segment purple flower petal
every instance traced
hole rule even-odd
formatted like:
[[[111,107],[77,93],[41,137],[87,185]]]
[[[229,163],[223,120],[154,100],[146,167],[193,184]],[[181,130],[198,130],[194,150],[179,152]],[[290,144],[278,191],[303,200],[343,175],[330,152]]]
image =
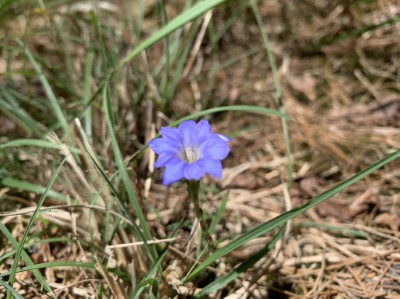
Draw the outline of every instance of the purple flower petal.
[[[175,154],[179,149],[179,143],[176,143],[164,138],[155,138],[149,142],[149,145],[153,150],[156,154],[160,155],[164,153]]]
[[[175,158],[175,156],[170,154],[166,154],[162,153],[164,154],[160,154],[157,160],[154,164],[154,165],[156,168],[160,168],[166,166],[166,165],[171,159]]]
[[[218,160],[222,160],[226,158],[230,152],[230,148],[228,143],[222,139],[219,135],[213,133],[212,137],[207,140],[205,144],[203,144],[203,158],[208,159]]]
[[[232,140],[233,139],[229,137],[221,134],[214,134],[216,135],[222,140],[226,142],[228,142]]]
[[[206,173],[220,179],[222,176],[222,165],[221,160],[227,157],[230,151],[229,142],[231,139],[225,135],[212,133],[212,129],[208,121],[202,120],[197,123],[191,120],[181,122],[178,128],[163,127],[160,132],[163,138],[156,138],[149,142],[149,145],[158,156],[158,158],[154,165],[157,168],[165,167],[163,179],[163,184],[168,185],[184,178],[188,180],[200,180]]]
[[[182,140],[183,146],[197,145],[196,144],[197,139],[195,134],[196,124],[193,120],[183,121],[179,126],[178,129],[182,137]]]
[[[205,172],[217,178],[217,179],[221,179],[222,177],[222,165],[221,161],[217,160],[207,159],[202,159],[198,161],[199,165],[205,170]]]
[[[177,128],[163,127],[162,127],[160,131],[160,134],[164,137],[170,138],[171,139],[178,143],[179,142],[181,141],[181,137],[178,129]]]
[[[186,164],[183,172],[184,173],[184,177],[189,180],[198,180],[205,175],[205,173],[204,169],[199,166],[198,162],[194,162],[192,163]]]
[[[184,167],[186,163],[181,160],[177,158],[172,158],[166,165],[163,176],[163,183],[164,185],[168,185],[180,180],[183,178],[183,173]]]
[[[211,137],[212,133],[212,129],[211,126],[208,121],[204,120],[201,120],[197,123],[196,128],[196,132],[198,139],[199,144],[203,143],[207,138]]]

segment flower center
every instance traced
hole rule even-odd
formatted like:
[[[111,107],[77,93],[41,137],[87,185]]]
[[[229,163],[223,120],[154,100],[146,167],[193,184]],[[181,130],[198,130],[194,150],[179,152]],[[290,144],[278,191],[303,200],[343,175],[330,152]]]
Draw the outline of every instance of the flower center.
[[[180,156],[181,159],[189,163],[195,162],[201,158],[201,153],[199,149],[192,146],[188,146],[183,148],[179,156]]]

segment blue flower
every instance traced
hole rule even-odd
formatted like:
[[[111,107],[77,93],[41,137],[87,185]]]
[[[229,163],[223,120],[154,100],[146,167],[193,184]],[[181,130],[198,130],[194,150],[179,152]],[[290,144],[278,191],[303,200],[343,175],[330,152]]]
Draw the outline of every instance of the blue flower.
[[[168,185],[184,178],[188,180],[200,180],[205,174],[209,174],[219,179],[222,177],[222,165],[221,161],[227,157],[230,151],[229,142],[230,138],[220,134],[213,133],[209,122],[205,120],[201,120],[197,123],[192,120],[188,120],[181,123],[178,128],[163,127],[160,132],[162,138],[156,138],[150,141],[149,145],[156,154],[158,154],[158,158],[154,165],[157,168],[165,167],[163,178],[163,184]]]

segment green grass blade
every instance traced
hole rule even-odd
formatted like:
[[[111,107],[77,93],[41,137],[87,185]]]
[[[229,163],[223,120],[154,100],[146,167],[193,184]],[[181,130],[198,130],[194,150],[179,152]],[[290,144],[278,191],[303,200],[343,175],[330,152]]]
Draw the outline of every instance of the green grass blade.
[[[240,275],[253,266],[271,250],[275,247],[276,243],[281,239],[285,231],[285,227],[280,229],[280,230],[266,246],[259,251],[237,267],[227,274],[217,279],[208,285],[203,288],[194,298],[201,298],[209,294],[225,287],[230,283],[234,281]]]
[[[206,115],[227,111],[231,111],[248,112],[260,114],[271,115],[277,116],[285,118],[288,116],[276,110],[261,107],[248,105],[233,105],[231,106],[226,106],[213,108],[197,112],[185,117],[181,118],[178,120],[171,123],[170,126],[175,126],[182,122],[186,120],[195,119]]]
[[[166,244],[165,248],[160,253],[157,259],[153,264],[146,275],[143,278],[143,280],[146,280],[150,278],[155,276],[155,273],[159,266],[160,268],[162,263],[162,262],[169,252],[169,244]],[[132,299],[140,298],[141,294],[147,286],[148,285],[140,285],[140,284],[135,287],[130,297]],[[175,229],[173,233],[167,238],[172,238],[177,236],[182,228],[185,219],[182,219],[178,224]]]
[[[285,115],[285,106],[283,100],[282,91],[280,83],[274,55],[273,56],[272,47],[269,41],[268,33],[267,33],[265,24],[263,23],[261,15],[258,8],[255,0],[250,0],[251,6],[253,10],[258,25],[261,32],[262,37],[265,49],[267,53],[268,58],[270,65],[276,92],[276,102],[279,107],[279,111]],[[290,139],[287,118],[281,118],[281,121],[286,150],[286,156],[288,160],[288,189],[290,190],[292,185],[293,179],[293,163],[291,145]]]
[[[191,7],[172,20],[167,25],[156,32],[134,48],[125,58],[120,61],[119,65],[110,72],[102,82],[96,92],[92,96],[90,100],[85,106],[84,113],[87,108],[94,100],[100,93],[103,88],[108,84],[112,77],[116,74],[119,69],[128,63],[139,54],[155,43],[161,40],[174,31],[185,25],[210,10],[223,3],[229,0],[208,0],[206,1],[201,1]]]
[[[95,269],[97,265],[93,262],[87,262],[65,261],[54,261],[52,262],[48,262],[26,266],[21,268],[17,268],[17,273],[35,270],[42,269],[50,268],[63,267],[68,267],[84,269]],[[12,274],[10,273],[12,272],[4,272],[6,273],[1,273],[0,277],[4,277]]]
[[[196,119],[200,117],[216,113],[228,111],[248,112],[252,113],[261,114],[272,116],[278,116],[284,118],[288,116],[276,110],[265,108],[257,106],[245,105],[233,105],[231,106],[225,106],[208,109],[200,111],[179,119],[170,123],[169,126],[173,127],[178,125],[182,122],[187,120]]]
[[[0,18],[3,15],[4,11],[8,5],[12,3],[14,1],[12,0],[3,0],[1,4],[0,2]]]
[[[17,139],[1,144],[0,145],[0,151],[6,149],[6,148],[25,147],[23,146],[30,147],[30,146],[49,149],[54,149],[61,150],[63,149],[63,145],[50,142],[50,141],[39,139]],[[69,147],[69,150],[73,153],[79,154],[81,153],[79,149],[71,147]]]
[[[37,240],[37,239],[29,241],[29,242],[24,245],[24,249],[29,249],[31,246],[49,243],[56,243],[54,242],[60,243],[58,242],[67,243],[72,241],[72,239],[70,238],[66,238],[61,237],[57,238],[53,238]],[[7,259],[12,258],[12,256],[14,256],[16,251],[15,250],[11,250],[11,251],[6,252],[1,256],[0,257],[0,264],[4,263]],[[0,217],[3,216],[0,212]],[[4,274],[0,274],[1,277]]]
[[[21,255],[23,251],[24,245],[35,220],[40,210],[40,209],[44,202],[51,187],[60,173],[63,166],[67,158],[65,157],[56,171],[50,181],[45,191],[42,195],[37,204],[37,206],[27,226],[21,239],[20,243],[17,248],[13,263],[11,268],[9,280],[9,284],[12,285],[14,284],[16,271],[18,266]],[[11,295],[10,291],[7,296],[8,297],[12,296]]]
[[[47,191],[47,196],[57,199],[63,202],[67,203],[67,196],[64,195],[55,191],[51,190],[39,185],[30,183],[25,181],[18,180],[10,177],[5,177],[1,182],[2,185],[6,187],[20,189],[38,194],[43,194]]]
[[[145,238],[144,237],[141,231],[137,226],[127,207],[125,205],[120,196],[118,191],[115,188],[112,183],[108,178],[105,172],[99,164],[97,160],[92,154],[89,150],[88,154],[93,163],[96,167],[100,173],[106,183],[109,187],[112,193],[116,198],[120,207],[121,207],[123,214],[124,217],[128,220],[131,227],[132,227],[135,234],[138,239],[142,240]]]
[[[182,122],[186,120],[195,119],[203,116],[221,112],[228,111],[232,111],[247,112],[267,115],[272,116],[278,116],[282,118],[287,117],[287,115],[275,110],[262,107],[247,105],[233,105],[231,106],[226,106],[213,108],[197,112],[187,116],[179,119],[170,123],[169,126],[172,127],[179,125]],[[148,146],[146,145],[136,154],[135,159],[140,159],[143,155]]]
[[[84,123],[85,131],[87,138],[91,143],[92,141],[92,108],[90,104],[91,94],[92,69],[93,65],[94,57],[94,53],[91,49],[86,56],[85,60],[84,83],[84,93],[85,105],[88,105],[84,115]]]
[[[145,288],[149,287],[155,283],[156,279],[152,277],[156,271],[161,265],[162,262],[167,255],[168,254],[168,250],[164,250],[159,256],[146,275],[142,280],[135,288],[132,293],[130,297],[132,299],[137,299],[141,298],[141,295]]]
[[[389,18],[379,23],[375,24],[368,24],[359,28],[357,28],[347,33],[343,33],[339,35],[332,40],[331,38],[324,40],[322,40],[318,46],[328,45],[333,44],[352,38],[360,36],[367,32],[375,30],[383,26],[391,25],[395,25],[399,23],[400,23],[400,16],[396,15],[395,17],[391,18]]]
[[[0,285],[1,285],[9,292],[10,292],[13,297],[13,298],[20,299],[25,299],[20,295],[19,295],[15,289],[11,287],[8,283],[3,280],[1,276],[0,277]]]
[[[141,294],[145,288],[155,283],[156,283],[156,279],[152,278],[148,278],[141,280],[139,284],[137,286],[138,292],[133,294],[131,297],[133,299],[148,298],[147,296],[145,297],[141,297]]]
[[[193,22],[192,26],[190,30],[187,38],[184,42],[184,48],[178,57],[177,65],[175,71],[171,80],[168,85],[167,89],[165,92],[165,99],[166,99],[164,108],[169,107],[174,96],[185,65],[192,46],[193,41],[200,27],[201,23],[198,19],[198,21]]]
[[[163,46],[165,66],[164,70],[165,72],[160,84],[161,95],[162,95],[164,101],[162,105],[165,106],[165,97],[167,88],[169,81],[169,76],[171,64],[170,45],[170,37],[171,36],[167,35],[164,38],[164,44]],[[159,1],[159,5],[161,13],[162,27],[164,27],[168,25],[168,17],[166,11],[165,4],[164,6],[164,1]]]
[[[43,111],[44,105],[38,103],[39,101],[34,100],[31,98],[25,96],[11,88],[7,86],[0,85],[0,92],[2,96],[3,96],[7,103],[4,103],[4,100],[1,99],[3,108],[0,109],[9,109],[8,114],[11,114],[14,119],[21,125],[20,123],[26,124],[29,127],[24,129],[29,132],[33,132],[37,135],[42,135],[40,134],[46,131],[44,126],[33,118],[26,108],[25,109],[26,105],[30,105],[42,111]]]
[[[171,21],[164,27],[159,30],[144,41],[136,47],[122,60],[117,68],[118,69],[127,63],[144,50],[165,37],[169,34],[200,16],[220,4],[228,0],[208,0],[206,1],[201,1],[191,7],[175,18]]]
[[[190,281],[200,274],[203,270],[217,260],[246,243],[284,224],[288,221],[301,214],[348,187],[354,184],[380,168],[395,160],[400,158],[400,150],[389,155],[383,159],[332,188],[311,199],[308,203],[304,205],[286,212],[275,218],[255,227],[243,235],[234,240],[204,260],[202,264],[195,268],[186,279],[186,282]]]
[[[139,1],[138,7],[139,5],[139,12],[138,17],[136,21],[136,34],[138,39],[140,38],[142,30],[143,20],[144,20],[146,0],[139,0],[138,3]]]
[[[368,233],[359,229],[355,229],[345,226],[339,224],[335,225],[327,224],[329,223],[313,222],[304,222],[296,223],[296,222],[291,224],[292,228],[301,227],[315,227],[319,229],[329,231],[334,234],[347,237],[354,238],[362,238],[367,239],[369,235]]]
[[[9,231],[5,225],[0,221],[0,230],[8,241],[11,243],[14,249],[17,249],[20,245],[17,240],[15,240],[13,236]],[[47,281],[43,276],[39,270],[35,269],[31,271],[35,277],[44,288],[47,292],[52,292],[52,290]],[[23,250],[21,253],[24,261],[26,265],[34,265],[34,263],[28,254]],[[52,298],[57,298],[54,296],[52,296]]]
[[[16,122],[19,126],[29,133],[32,133],[36,135],[40,135],[44,132],[43,127],[35,120],[21,107],[17,103],[14,99],[11,100],[13,103],[12,105],[9,100],[5,102],[5,100],[0,98],[0,111]],[[2,95],[6,96],[4,89],[0,87],[0,92],[1,90]]]
[[[68,124],[66,117],[63,112],[53,91],[46,77],[43,72],[41,67],[25,44],[20,40],[16,39],[17,42],[23,50],[28,59],[29,59],[41,82],[45,92],[52,106],[54,113],[57,118],[59,123],[63,129],[66,137],[68,138],[70,130]]]
[[[212,221],[209,227],[209,233],[210,235],[214,233],[216,227],[219,223],[223,216],[223,214],[225,210],[229,196],[229,193],[226,193],[223,197],[220,205],[217,211],[213,217]]]
[[[25,106],[26,105],[31,106],[38,110],[42,112],[46,112],[47,106],[47,104],[42,101],[38,99],[33,98],[22,93],[14,88],[13,88],[9,86],[4,86],[5,96],[6,98],[9,97],[14,99],[14,101],[18,101],[18,103],[20,103]]]
[[[129,200],[133,207],[142,229],[144,237],[142,241],[152,240],[153,239],[146,219],[143,213],[137,198],[131,184],[131,180],[130,179],[126,168],[124,162],[118,143],[114,130],[114,124],[112,118],[112,111],[111,104],[108,93],[109,89],[108,84],[104,87],[103,96],[103,105],[106,117],[107,126],[111,140],[113,150],[116,161],[118,166],[119,172],[122,178]],[[157,259],[157,253],[154,246],[149,246],[150,252],[153,259]]]

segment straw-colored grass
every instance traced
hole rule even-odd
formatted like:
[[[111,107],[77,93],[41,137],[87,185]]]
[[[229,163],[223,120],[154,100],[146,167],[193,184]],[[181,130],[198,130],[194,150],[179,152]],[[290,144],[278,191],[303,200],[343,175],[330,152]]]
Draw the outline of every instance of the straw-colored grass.
[[[400,4],[388,1],[223,1],[82,1],[50,0],[46,1],[2,1],[0,8],[0,298],[215,298],[399,298],[400,253],[400,96],[399,92],[400,46],[399,28]],[[156,136],[161,126],[176,125],[183,119],[209,118],[215,131],[231,136],[231,154],[224,162],[223,180],[218,181],[210,177],[203,178],[200,192],[206,221],[216,249],[212,253],[207,251],[184,182],[167,187],[161,184],[161,171],[154,168],[155,154],[147,148],[147,143]]]

